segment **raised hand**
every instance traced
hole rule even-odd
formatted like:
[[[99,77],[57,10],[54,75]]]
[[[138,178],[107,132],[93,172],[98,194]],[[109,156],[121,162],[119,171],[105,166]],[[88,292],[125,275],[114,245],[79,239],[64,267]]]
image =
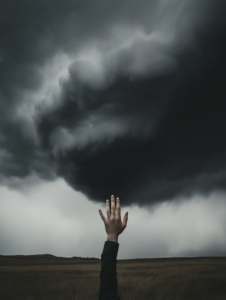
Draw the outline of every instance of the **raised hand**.
[[[110,205],[109,200],[106,200],[106,211],[107,217],[106,219],[101,210],[99,210],[100,215],[105,225],[105,229],[107,233],[107,240],[110,241],[118,242],[118,238],[119,234],[121,234],[125,228],[127,224],[128,218],[128,212],[124,214],[123,223],[121,220],[121,215],[120,200],[121,199],[117,198],[116,208],[115,205],[115,198],[113,194],[111,197],[111,212],[110,209]]]

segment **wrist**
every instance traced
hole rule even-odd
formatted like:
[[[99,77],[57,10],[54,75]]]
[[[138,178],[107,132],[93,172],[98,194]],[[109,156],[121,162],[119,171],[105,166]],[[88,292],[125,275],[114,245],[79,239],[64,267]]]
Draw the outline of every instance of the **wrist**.
[[[107,241],[119,242],[118,241],[118,235],[108,234],[107,237]]]

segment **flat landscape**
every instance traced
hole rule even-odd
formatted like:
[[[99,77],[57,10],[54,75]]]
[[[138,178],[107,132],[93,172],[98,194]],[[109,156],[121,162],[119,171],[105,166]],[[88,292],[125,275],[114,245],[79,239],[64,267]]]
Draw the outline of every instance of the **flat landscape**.
[[[226,300],[226,257],[214,258],[209,258],[178,258],[146,259],[118,260],[117,269],[118,274],[119,294],[122,300],[142,300],[146,299],[165,300],[195,300],[197,299]],[[68,299],[81,300],[86,299],[93,300],[98,299],[100,266],[100,260],[84,260],[73,258],[61,258],[50,255],[37,255],[35,256],[0,256],[0,299],[3,300],[11,299],[16,300],[35,300],[39,299],[46,300],[64,300]]]

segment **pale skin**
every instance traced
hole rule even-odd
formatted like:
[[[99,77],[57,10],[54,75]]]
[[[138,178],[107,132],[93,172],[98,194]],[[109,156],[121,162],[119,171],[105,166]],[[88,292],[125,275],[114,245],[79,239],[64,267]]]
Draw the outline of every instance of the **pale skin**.
[[[107,219],[104,215],[100,209],[99,211],[100,215],[105,225],[105,229],[107,234],[107,240],[109,241],[118,242],[118,237],[123,231],[126,227],[128,219],[128,212],[126,212],[124,216],[123,221],[121,220],[121,216],[120,199],[117,197],[115,206],[115,198],[113,194],[111,197],[111,212],[110,209],[110,204],[108,198],[106,201],[106,209]]]

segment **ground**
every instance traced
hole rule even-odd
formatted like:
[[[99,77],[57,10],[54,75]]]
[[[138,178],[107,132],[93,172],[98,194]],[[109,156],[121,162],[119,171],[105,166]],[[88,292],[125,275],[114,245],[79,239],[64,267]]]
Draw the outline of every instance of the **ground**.
[[[205,300],[226,300],[226,257],[218,258],[205,258],[178,258],[148,259],[118,260],[117,267],[118,276],[119,294],[122,300],[144,300],[148,299],[159,300]],[[46,300],[57,300],[70,299],[77,300],[98,299],[100,266],[100,260],[87,260],[60,258],[49,255],[37,256],[0,256],[0,300],[35,300],[39,299]]]

